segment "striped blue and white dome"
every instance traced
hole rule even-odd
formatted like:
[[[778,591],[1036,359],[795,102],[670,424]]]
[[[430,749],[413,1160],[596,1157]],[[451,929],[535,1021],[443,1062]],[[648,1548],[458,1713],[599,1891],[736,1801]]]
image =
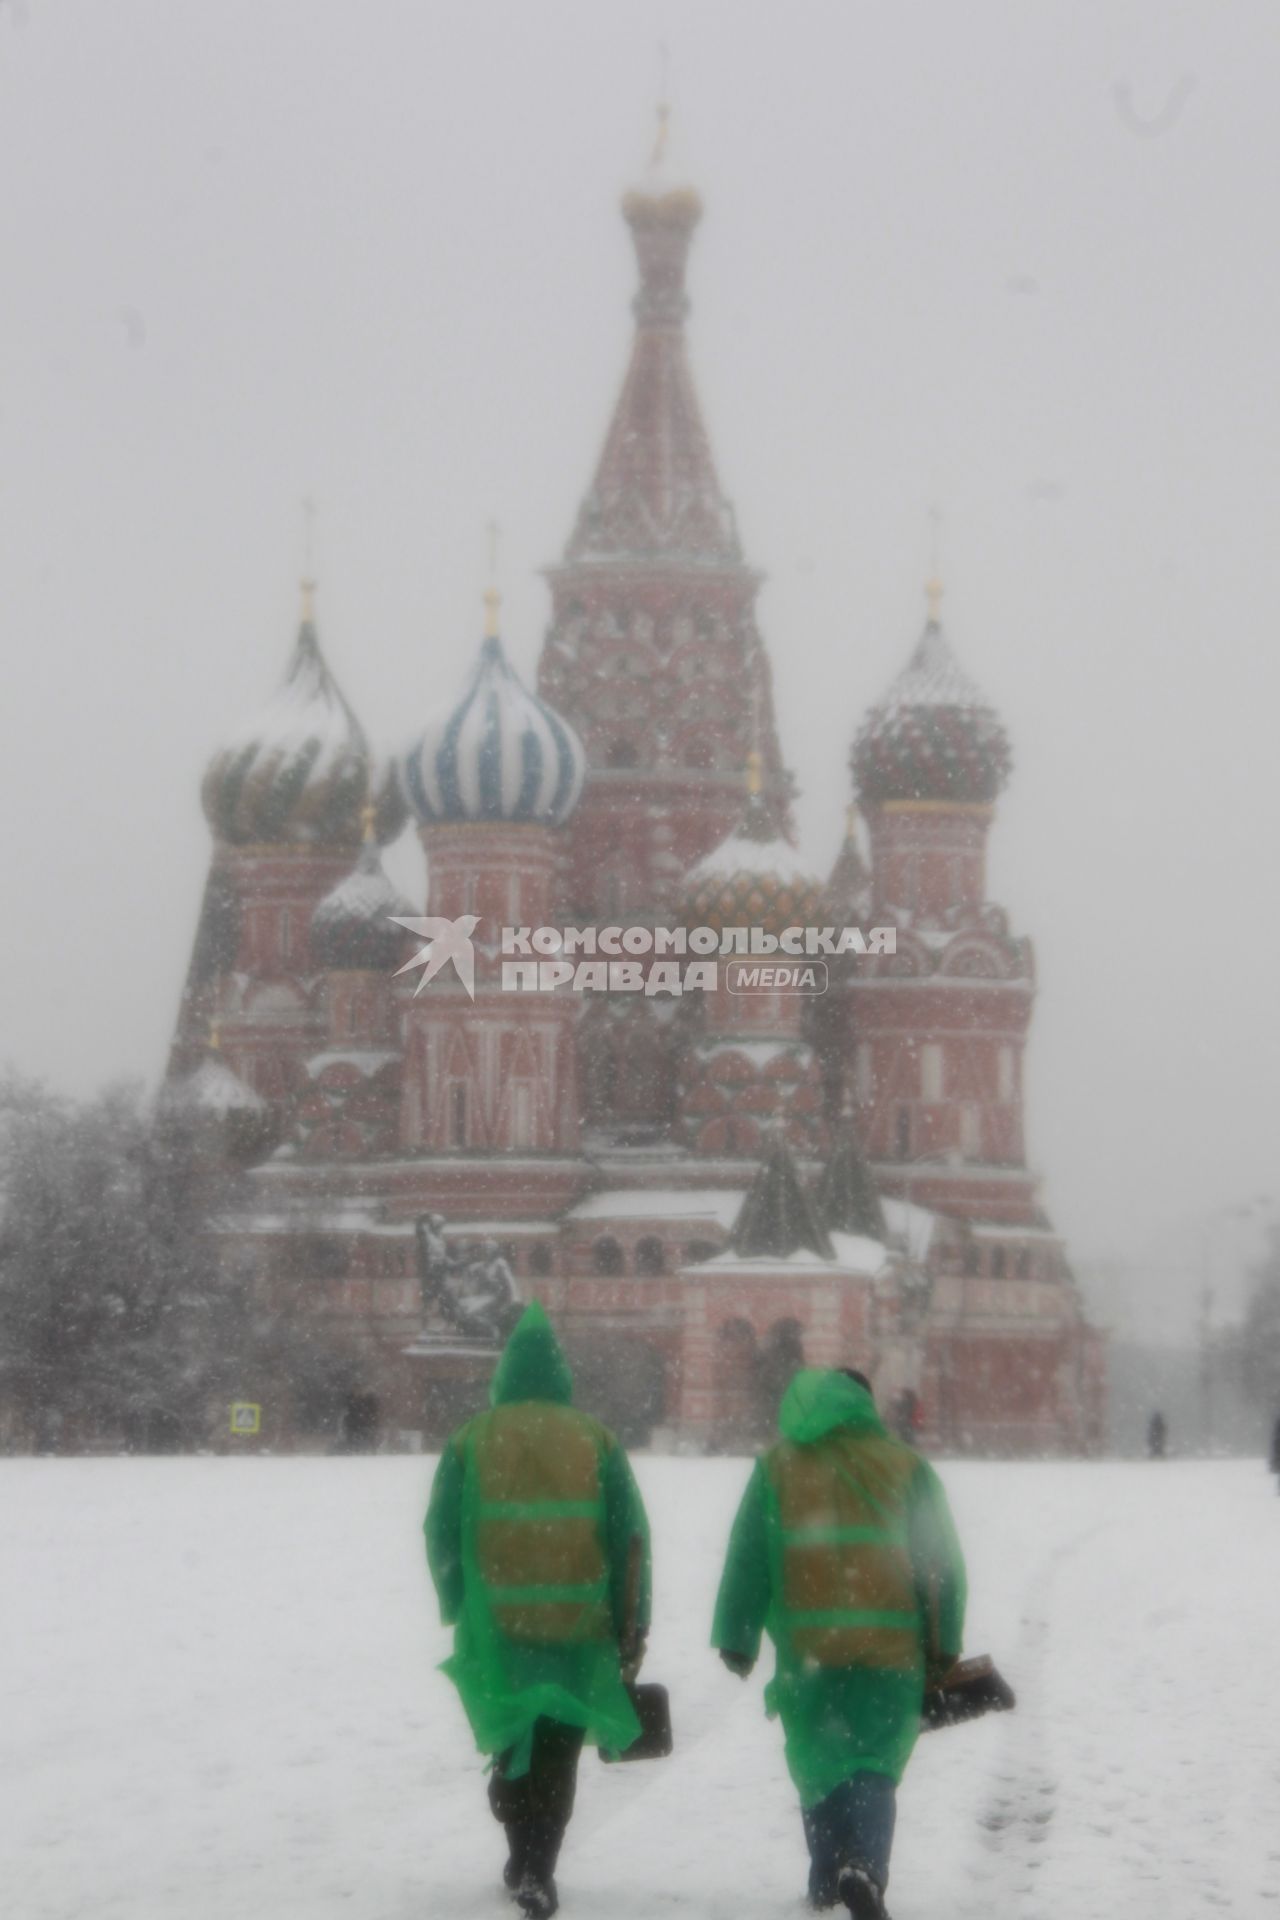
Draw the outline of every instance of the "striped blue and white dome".
[[[505,821],[560,825],[578,801],[586,766],[582,743],[567,722],[525,687],[505,657],[500,640],[492,635],[483,642],[479,666],[462,700],[451,710],[430,721],[403,763],[404,786],[411,805],[422,822]]]

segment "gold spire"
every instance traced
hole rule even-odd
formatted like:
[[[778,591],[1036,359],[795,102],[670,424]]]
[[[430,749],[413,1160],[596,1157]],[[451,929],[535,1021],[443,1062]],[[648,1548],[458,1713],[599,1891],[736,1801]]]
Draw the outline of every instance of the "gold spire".
[[[498,564],[499,528],[497,522],[491,520],[488,524],[488,564],[489,582],[483,596],[485,612],[485,639],[498,638],[500,633],[499,612],[502,598],[497,586]]]
[[[940,574],[940,546],[941,512],[935,505],[930,511],[931,531],[931,553],[930,576],[925,588],[928,605],[928,621],[930,625],[938,625],[940,615],[940,606],[943,590]]]
[[[363,844],[367,846],[372,845],[375,840],[375,825],[377,809],[374,803],[370,797],[365,803],[361,810],[362,836]]]
[[[940,605],[944,590],[941,582],[935,575],[927,583],[925,588],[928,605],[928,621],[930,625],[938,625],[940,616]]]
[[[859,813],[856,803],[852,801],[846,806],[845,819],[845,835],[846,841],[853,841],[856,836]]]
[[[315,615],[315,532],[316,508],[313,499],[305,498],[302,502],[303,526],[303,571],[301,583],[301,618],[304,625],[313,624]]]
[[[221,1034],[219,1021],[215,1015],[210,1021],[207,1039],[208,1050],[216,1052],[221,1049]]]
[[[753,746],[746,756],[746,784],[749,797],[755,798],[761,794],[763,787],[763,758],[758,749]]]
[[[650,167],[656,170],[661,167],[665,158],[669,127],[670,111],[668,104],[665,99],[659,102],[657,109],[657,127],[654,144],[650,159]]]

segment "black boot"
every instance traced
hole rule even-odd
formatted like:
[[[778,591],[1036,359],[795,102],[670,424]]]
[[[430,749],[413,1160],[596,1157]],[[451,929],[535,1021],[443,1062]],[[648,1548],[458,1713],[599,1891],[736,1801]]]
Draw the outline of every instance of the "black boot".
[[[839,1897],[855,1920],[889,1920],[885,1906],[882,1889],[862,1866],[848,1865],[841,1869],[838,1880]]]
[[[541,1875],[527,1868],[515,1892],[516,1901],[522,1912],[533,1920],[549,1920],[558,1910],[558,1896],[554,1878],[550,1875]]]

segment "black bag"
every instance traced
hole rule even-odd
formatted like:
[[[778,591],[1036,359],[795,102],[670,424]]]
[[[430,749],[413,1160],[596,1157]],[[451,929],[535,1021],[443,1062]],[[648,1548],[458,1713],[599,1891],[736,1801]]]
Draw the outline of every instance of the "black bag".
[[[1016,1706],[1016,1697],[1013,1690],[998,1672],[990,1656],[979,1656],[957,1662],[948,1673],[942,1686],[926,1692],[922,1703],[921,1730],[928,1731],[980,1717],[991,1711],[1010,1711]]]
[[[641,1726],[641,1733],[626,1750],[617,1751],[600,1748],[600,1759],[607,1763],[668,1757],[674,1749],[668,1691],[665,1686],[654,1683],[626,1684],[626,1690]]]

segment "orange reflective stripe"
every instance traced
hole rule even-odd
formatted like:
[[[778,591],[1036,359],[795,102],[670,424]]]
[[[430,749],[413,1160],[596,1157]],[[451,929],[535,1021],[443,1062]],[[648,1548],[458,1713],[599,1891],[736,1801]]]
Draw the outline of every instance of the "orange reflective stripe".
[[[607,1639],[611,1632],[598,1442],[594,1425],[568,1408],[533,1402],[500,1407],[484,1418],[475,1437],[474,1453],[478,1498],[474,1507],[476,1559],[495,1623],[507,1638],[527,1645],[579,1644]]]
[[[796,1654],[823,1667],[865,1666],[906,1671],[918,1662],[921,1630],[906,1531],[905,1494],[916,1463],[909,1451],[875,1436],[859,1437],[837,1431],[824,1440],[802,1446],[783,1443],[768,1458],[769,1479],[777,1498],[780,1526],[776,1581],[782,1622]]]

